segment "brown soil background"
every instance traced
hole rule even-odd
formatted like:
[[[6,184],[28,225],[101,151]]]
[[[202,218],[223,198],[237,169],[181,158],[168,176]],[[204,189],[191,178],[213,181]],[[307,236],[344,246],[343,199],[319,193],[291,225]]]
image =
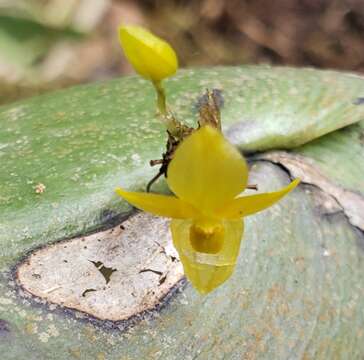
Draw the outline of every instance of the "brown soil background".
[[[356,72],[364,72],[364,0],[358,0],[178,0],[114,0],[109,2],[105,13],[93,30],[77,45],[72,45],[73,58],[58,68],[63,52],[59,48],[54,66],[51,54],[45,62],[49,76],[54,68],[57,76],[50,76],[51,80],[39,78],[39,83],[30,87],[20,81],[16,84],[16,90],[4,99],[0,99],[0,103],[7,102],[51,89],[112,78],[134,72],[126,61],[119,46],[116,32],[119,25],[130,23],[143,25],[170,42],[178,54],[181,67],[244,64],[272,64],[337,69]],[[2,85],[4,92],[6,85]]]

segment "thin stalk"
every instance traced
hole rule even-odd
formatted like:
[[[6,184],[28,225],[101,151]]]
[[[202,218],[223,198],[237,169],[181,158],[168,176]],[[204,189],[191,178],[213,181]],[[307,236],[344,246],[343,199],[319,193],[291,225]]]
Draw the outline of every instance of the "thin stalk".
[[[155,81],[157,82],[153,82],[153,84],[156,90],[157,94],[157,106],[160,112],[163,116],[167,116],[166,97],[165,92],[163,87],[160,81]]]

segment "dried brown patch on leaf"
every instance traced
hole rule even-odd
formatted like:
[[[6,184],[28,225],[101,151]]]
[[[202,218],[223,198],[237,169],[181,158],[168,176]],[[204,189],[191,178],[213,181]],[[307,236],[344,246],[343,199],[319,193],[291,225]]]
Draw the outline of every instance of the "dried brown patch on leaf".
[[[50,303],[56,304],[88,314],[97,319],[114,321],[125,320],[161,305],[165,297],[183,277],[183,269],[176,252],[173,248],[167,220],[140,213],[128,219],[124,223],[108,230],[82,237],[56,243],[35,251],[18,266],[17,273],[18,284],[27,292]]]
[[[359,194],[344,188],[336,184],[322,173],[320,169],[317,167],[312,159],[297,154],[280,151],[273,151],[256,156],[255,159],[262,160],[266,160],[280,165],[287,169],[292,175],[294,177],[300,178],[302,182],[313,185],[319,188],[325,193],[333,198],[347,217],[351,224],[363,231],[364,231],[364,198]],[[326,198],[325,208],[331,212],[335,212],[335,206],[329,198]]]

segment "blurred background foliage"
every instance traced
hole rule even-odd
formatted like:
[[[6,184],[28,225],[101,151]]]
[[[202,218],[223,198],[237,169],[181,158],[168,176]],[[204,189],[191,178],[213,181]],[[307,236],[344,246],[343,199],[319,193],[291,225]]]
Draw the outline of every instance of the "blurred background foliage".
[[[120,23],[136,23],[147,27],[170,42],[177,51],[182,67],[224,64],[264,63],[338,69],[364,73],[364,0],[358,0],[143,0],[0,0],[0,104],[6,103],[43,92],[75,84],[107,79],[132,72],[119,47],[116,30]]]

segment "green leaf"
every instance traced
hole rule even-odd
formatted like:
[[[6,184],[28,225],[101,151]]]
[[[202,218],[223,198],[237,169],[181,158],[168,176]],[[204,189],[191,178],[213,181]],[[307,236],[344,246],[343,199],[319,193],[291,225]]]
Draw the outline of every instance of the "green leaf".
[[[297,149],[297,152],[314,160],[315,165],[319,167],[324,174],[337,183],[342,186],[353,191],[358,191],[364,196],[364,135],[364,121],[361,122],[328,135],[314,141]],[[364,107],[363,104],[358,106]]]
[[[364,353],[364,344],[361,338],[364,322],[362,310],[364,305],[362,284],[364,236],[330,190],[357,191],[361,202],[362,190],[362,122],[337,131],[364,118],[364,105],[355,105],[364,92],[364,81],[356,75],[322,71],[246,66],[182,71],[166,85],[170,105],[178,117],[192,124],[197,116],[193,106],[206,87],[222,89],[225,100],[222,117],[226,135],[244,151],[254,152],[270,149],[292,149],[291,153],[279,152],[287,156],[294,156],[296,169],[300,167],[300,156],[313,162],[325,176],[329,188],[302,184],[281,202],[265,212],[246,219],[245,237],[236,271],[231,279],[207,297],[201,297],[188,285],[173,297],[156,317],[152,311],[145,321],[131,320],[134,327],[125,334],[119,331],[127,323],[99,320],[60,306],[39,304],[29,295],[25,299],[14,283],[14,266],[32,250],[40,246],[114,224],[130,211],[130,207],[116,196],[113,189],[120,184],[131,190],[141,190],[156,171],[147,164],[149,160],[159,157],[165,146],[164,128],[155,118],[155,100],[153,90],[146,81],[131,77],[98,84],[77,87],[0,107],[0,270],[0,347],[3,359],[41,358],[62,359],[78,358],[137,359],[159,358],[178,359],[190,357],[239,359],[254,356],[261,359],[282,358],[361,358]],[[76,304],[81,298],[91,298],[101,291],[113,291],[113,277],[122,274],[128,282],[132,268],[128,268],[128,255],[123,263],[113,264],[114,251],[103,242],[96,248],[105,259],[89,258],[80,249],[72,254],[81,262],[69,265],[78,287],[88,272],[77,274],[84,260],[94,271],[98,271],[89,261],[102,262],[106,268],[116,269],[105,289],[88,286],[89,292],[73,293]],[[250,182],[259,184],[259,191],[273,191],[288,184],[290,167],[281,160],[273,161],[264,152],[265,160],[254,159]],[[137,273],[155,282],[155,290],[165,281],[157,268],[149,266]],[[146,251],[131,254],[142,262],[153,264],[153,256]],[[127,244],[151,238],[158,243],[159,231],[150,231]],[[124,299],[104,296],[105,302],[122,308]],[[61,249],[73,245],[74,240],[56,245]],[[44,193],[35,193],[38,184],[45,184]],[[276,165],[281,161],[287,172]],[[64,260],[61,253],[53,258]],[[39,250],[43,254],[53,247]],[[53,291],[51,285],[42,291]],[[36,280],[37,274],[27,274]],[[162,181],[158,189],[165,189]]]

